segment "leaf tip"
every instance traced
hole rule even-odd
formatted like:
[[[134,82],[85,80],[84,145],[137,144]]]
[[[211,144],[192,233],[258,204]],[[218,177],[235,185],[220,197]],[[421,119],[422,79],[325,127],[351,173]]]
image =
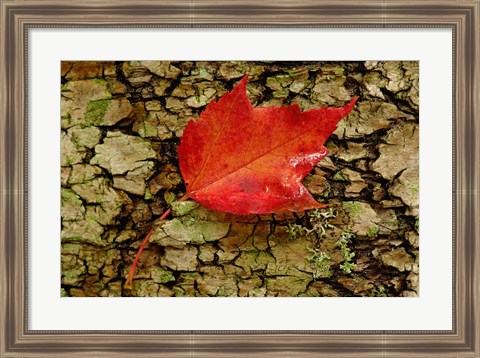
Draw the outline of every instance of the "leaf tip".
[[[352,98],[348,104],[343,107],[341,107],[342,116],[339,120],[348,115],[352,110],[356,103],[359,98],[359,96],[356,96]]]
[[[244,89],[246,90],[246,86],[248,79],[249,75],[247,74],[245,74],[241,79],[235,86],[235,88],[239,88]]]
[[[348,105],[347,105],[350,110],[353,109],[354,106],[359,98],[359,96],[354,96],[356,97],[353,97]]]

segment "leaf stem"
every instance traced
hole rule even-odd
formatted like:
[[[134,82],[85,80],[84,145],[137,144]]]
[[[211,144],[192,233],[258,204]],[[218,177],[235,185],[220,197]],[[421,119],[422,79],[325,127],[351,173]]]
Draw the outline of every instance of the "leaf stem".
[[[125,285],[124,286],[125,289],[131,289],[132,287],[132,282],[134,277],[135,271],[139,261],[141,254],[149,239],[152,233],[153,233],[154,227],[152,226],[143,241],[137,253],[131,268],[127,276]],[[160,216],[159,220],[164,220],[171,212],[171,208],[169,208]],[[185,194],[182,198],[177,201],[184,201],[188,199],[189,198],[188,194]]]

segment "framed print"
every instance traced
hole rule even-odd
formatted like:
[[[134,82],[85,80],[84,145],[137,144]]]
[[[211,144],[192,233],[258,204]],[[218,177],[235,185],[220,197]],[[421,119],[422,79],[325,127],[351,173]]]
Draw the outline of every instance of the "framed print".
[[[291,3],[138,1],[133,5],[127,2],[1,1],[2,32],[1,73],[2,192],[1,239],[1,356],[152,356],[156,357],[377,356],[479,356],[478,261],[478,140],[479,1],[401,1],[306,1]]]

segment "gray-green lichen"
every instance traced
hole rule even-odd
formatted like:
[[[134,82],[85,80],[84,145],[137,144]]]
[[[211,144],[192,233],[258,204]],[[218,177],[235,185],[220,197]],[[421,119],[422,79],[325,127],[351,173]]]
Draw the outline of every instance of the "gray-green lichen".
[[[380,221],[376,213],[369,204],[363,202],[357,201],[346,201],[342,203],[342,207],[345,211],[348,216],[348,222],[347,226],[350,231],[357,235],[366,236],[370,233],[373,227],[378,227],[378,224]]]
[[[409,168],[413,169],[418,168],[419,146],[419,134],[418,125],[414,123],[402,123],[388,131],[384,139],[385,143],[378,146],[380,154],[379,158],[371,165],[371,169],[381,174],[386,179],[391,180],[399,173],[403,170]]]
[[[62,85],[61,92],[61,125],[64,129],[79,125],[85,127],[91,126],[86,120],[86,115],[88,104],[92,101],[108,100],[113,97],[108,89],[108,85],[106,81],[101,79],[86,79],[88,80],[68,81],[66,84]]]
[[[104,138],[103,143],[96,146],[95,151],[96,155],[91,159],[90,163],[99,165],[107,170],[113,175],[120,175],[139,168],[149,165],[149,161],[156,158],[156,154],[152,147],[151,143],[138,137],[124,134],[118,131],[112,131],[107,133],[106,137]]]
[[[175,218],[164,223],[161,227],[157,227],[152,236],[151,241],[163,246],[182,247],[188,244],[200,245],[209,242],[216,241],[226,236],[229,230],[230,224],[225,222],[216,222],[197,220],[191,217],[188,216],[180,218]]]

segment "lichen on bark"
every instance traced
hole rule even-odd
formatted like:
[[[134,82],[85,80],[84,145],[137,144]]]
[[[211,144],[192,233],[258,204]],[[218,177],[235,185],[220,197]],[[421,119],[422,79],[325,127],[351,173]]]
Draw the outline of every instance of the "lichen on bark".
[[[203,61],[62,61],[61,74],[61,268],[61,296],[236,296],[247,297],[270,296],[397,296],[410,297],[418,294],[419,220],[419,180],[418,61],[317,62]],[[297,104],[304,110],[326,105],[342,106],[354,96],[361,96],[351,114],[343,119],[326,145],[330,152],[303,181],[317,201],[328,203],[327,209],[302,213],[238,216],[210,211],[192,201],[180,202],[185,190],[178,167],[176,148],[187,122],[197,117],[210,101],[217,100],[246,74],[250,74],[246,93],[255,107]],[[141,241],[152,226],[154,231],[141,257],[132,290],[124,289],[125,278]],[[157,220],[170,205],[173,213],[165,220]]]

